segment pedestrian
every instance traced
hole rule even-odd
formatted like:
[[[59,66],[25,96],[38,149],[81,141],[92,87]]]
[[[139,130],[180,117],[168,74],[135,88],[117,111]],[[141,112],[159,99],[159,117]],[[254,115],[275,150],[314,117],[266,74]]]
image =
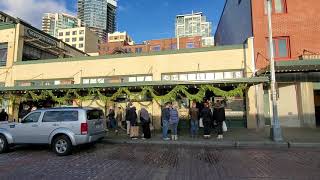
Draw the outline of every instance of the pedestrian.
[[[223,123],[225,120],[225,108],[221,101],[219,100],[215,103],[214,108],[214,114],[213,112],[214,121],[215,121],[217,125],[217,129],[218,135],[217,139],[223,139]]]
[[[162,115],[161,113],[162,119],[162,136],[163,140],[170,140],[170,138],[168,138],[168,130],[169,126],[170,112],[170,103],[166,103],[165,106],[166,107],[162,109]]]
[[[136,137],[138,133],[139,132],[135,132],[135,133],[133,136],[132,131],[131,129],[135,129],[135,130],[139,131],[137,127],[136,129],[137,125],[137,118],[136,107],[131,103],[129,103],[128,117],[127,117],[130,123],[130,136],[133,139],[137,139]]]
[[[8,115],[5,111],[5,109],[2,109],[0,113],[0,121],[8,121]]]
[[[171,134],[171,139],[175,141],[176,140],[178,140],[178,136],[177,129],[179,121],[179,114],[177,109],[178,109],[177,105],[174,105],[174,106],[170,108],[170,122],[171,130],[172,136]]]
[[[110,127],[111,129],[115,129],[115,133],[118,133],[117,126],[117,122],[115,118],[115,112],[113,107],[111,106],[109,109],[108,118],[110,123]]]
[[[140,113],[140,120],[142,124],[142,128],[144,137],[143,139],[149,139],[151,138],[150,125],[150,117],[148,112],[145,108],[141,108]]]
[[[129,113],[130,107],[132,105],[131,101],[130,104],[129,102],[126,108],[125,115],[126,125],[128,126],[126,128],[128,137],[129,135],[130,137],[130,129],[131,125],[130,127]]]
[[[121,127],[119,128],[124,129],[123,126],[123,120],[124,122],[123,117],[123,112],[121,106],[119,106],[117,110],[116,117],[116,119],[118,127]]]
[[[31,112],[37,110],[37,108],[38,107],[34,106],[31,108]]]
[[[199,109],[198,109],[195,101],[194,103],[193,101],[192,106],[189,111],[190,118],[191,130],[191,137],[194,138],[196,137],[198,133],[199,123]]]
[[[210,134],[212,122],[213,118],[211,109],[209,107],[209,103],[205,102],[204,104],[204,108],[202,110],[200,114],[201,119],[202,117],[204,128],[204,138],[210,138]]]

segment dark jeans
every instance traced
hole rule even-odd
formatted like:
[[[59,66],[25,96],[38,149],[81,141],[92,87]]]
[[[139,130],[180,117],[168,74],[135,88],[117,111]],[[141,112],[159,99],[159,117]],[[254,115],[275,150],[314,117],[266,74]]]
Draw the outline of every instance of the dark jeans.
[[[217,131],[218,135],[223,135],[223,131],[222,124],[223,126],[223,121],[219,121],[221,122],[217,122]]]
[[[110,119],[110,128],[113,129],[117,128],[117,123],[116,119],[112,118],[114,119]]]
[[[210,135],[211,131],[211,129],[212,123],[209,121],[203,121],[204,129],[204,135]]]
[[[151,138],[150,125],[149,123],[143,123],[142,125],[143,135],[144,133],[144,138],[148,139]]]

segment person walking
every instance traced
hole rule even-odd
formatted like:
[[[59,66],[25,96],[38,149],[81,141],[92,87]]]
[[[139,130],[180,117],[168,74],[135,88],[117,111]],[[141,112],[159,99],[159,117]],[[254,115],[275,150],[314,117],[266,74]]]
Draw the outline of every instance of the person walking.
[[[140,113],[140,120],[142,124],[142,128],[144,137],[143,139],[149,139],[151,138],[150,125],[150,117],[148,112],[145,108],[141,108]]]
[[[175,141],[176,140],[178,140],[177,127],[178,127],[179,119],[179,114],[177,108],[177,107],[175,104],[174,106],[170,108],[170,119],[171,133],[172,133],[171,137],[172,137],[171,139]]]
[[[128,119],[130,123],[130,129],[132,129],[136,127],[137,125],[137,118],[136,107],[131,103],[129,103],[128,118]],[[130,131],[130,135],[132,139],[137,139],[137,137],[133,136]]]
[[[112,106],[111,108],[110,106],[109,111],[108,118],[110,123],[110,127],[111,129],[115,129],[115,133],[118,133],[117,126],[117,122],[115,118],[115,112]]]
[[[170,112],[170,103],[166,103],[165,106],[166,107],[162,109],[162,136],[163,140],[170,140],[170,138],[168,138],[168,130],[169,126]]]
[[[209,103],[205,102],[204,104],[204,108],[202,110],[200,114],[200,116],[203,120],[204,130],[204,138],[210,138],[210,134],[212,122],[212,118],[213,118],[211,109],[209,107]]]
[[[224,106],[221,102],[221,101],[218,100],[215,104],[214,107],[214,111],[213,116],[215,121],[217,125],[217,129],[218,135],[217,139],[223,139],[223,123],[225,120],[225,110]]]
[[[192,106],[189,111],[190,118],[191,130],[191,137],[194,138],[196,137],[198,133],[199,119],[199,109],[197,107],[196,103],[194,102],[193,101]]]
[[[5,109],[2,109],[0,113],[0,121],[8,121],[8,115],[5,111]]]

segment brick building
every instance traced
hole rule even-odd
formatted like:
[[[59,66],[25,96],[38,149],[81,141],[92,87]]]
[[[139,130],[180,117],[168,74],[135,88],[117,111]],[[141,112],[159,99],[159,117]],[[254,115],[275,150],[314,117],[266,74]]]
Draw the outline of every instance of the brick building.
[[[320,54],[320,14],[318,13],[320,10],[320,1],[310,0],[273,0],[272,5],[272,15],[273,35],[275,47],[275,60],[278,61],[295,60],[305,54]],[[267,10],[266,0],[245,0],[239,1],[227,0],[222,16],[215,35],[216,44],[223,45],[237,44],[241,43],[250,36],[254,37],[255,58],[257,70],[265,67],[269,64],[268,57],[268,47]]]
[[[281,126],[294,127],[311,127],[320,126],[320,70],[317,65],[320,64],[320,13],[320,1],[314,0],[272,0],[272,27],[276,67],[281,66],[281,68],[276,68],[278,112]],[[254,56],[252,70],[258,76],[269,76],[269,54],[268,31],[267,6],[267,0],[226,0],[225,6],[220,19],[215,36],[216,45],[221,45],[244,44],[249,37],[253,37],[254,45],[254,50],[249,54]],[[266,124],[271,125],[270,120],[272,112],[270,98],[270,86],[257,87],[257,91],[262,93],[256,97],[263,103],[256,103],[260,106],[262,115],[257,122],[260,126]]]
[[[170,39],[166,39],[150,40],[146,41],[142,44],[138,44],[130,45],[127,41],[115,42],[109,42],[102,44],[99,45],[99,54],[102,55],[110,54],[131,53],[135,53],[152,52],[170,50],[174,50],[178,48],[177,43],[177,38],[168,38]],[[201,36],[196,36],[194,37],[185,37],[179,38],[179,49],[192,48],[200,48],[202,47],[201,40]]]

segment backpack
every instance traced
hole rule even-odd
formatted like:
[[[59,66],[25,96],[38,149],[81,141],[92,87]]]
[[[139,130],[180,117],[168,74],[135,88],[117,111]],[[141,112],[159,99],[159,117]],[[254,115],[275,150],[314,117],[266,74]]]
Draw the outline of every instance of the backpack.
[[[170,109],[170,123],[172,124],[180,122],[179,121],[179,115],[177,109]]]

